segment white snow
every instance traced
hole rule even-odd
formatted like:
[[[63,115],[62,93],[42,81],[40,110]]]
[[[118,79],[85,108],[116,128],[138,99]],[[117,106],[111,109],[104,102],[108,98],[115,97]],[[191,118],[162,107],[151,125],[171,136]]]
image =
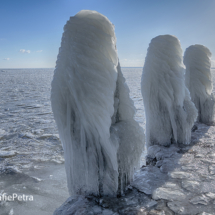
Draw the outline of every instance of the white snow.
[[[198,110],[198,121],[207,124],[213,124],[214,120],[214,116],[215,100],[214,96],[212,93],[213,85],[212,80],[211,69],[210,71],[211,65],[211,54],[210,50],[206,47],[202,45],[192,45],[186,49],[184,57],[184,63],[186,66],[186,72],[185,76],[186,84],[190,92],[191,98],[195,105]]]
[[[113,24],[104,16],[95,11],[89,11],[83,10],[70,19],[64,27],[64,32],[62,40],[52,84],[51,97],[52,107],[54,115],[58,128],[61,141],[63,145],[68,186],[70,195],[76,194],[115,195],[119,192],[122,193],[128,182],[132,180],[134,167],[138,165],[138,162],[144,146],[144,134],[142,129],[133,119],[135,111],[133,103],[129,97],[129,91],[122,74],[118,61],[116,46],[116,40]]]
[[[161,35],[152,39],[148,49],[142,75],[141,87],[146,117],[146,141],[148,147],[155,144],[162,145],[169,145],[175,142],[182,144],[189,144],[191,136],[191,129],[197,116],[197,111],[190,97],[189,92],[185,85],[182,58],[182,51],[179,40],[175,36],[167,35]]]

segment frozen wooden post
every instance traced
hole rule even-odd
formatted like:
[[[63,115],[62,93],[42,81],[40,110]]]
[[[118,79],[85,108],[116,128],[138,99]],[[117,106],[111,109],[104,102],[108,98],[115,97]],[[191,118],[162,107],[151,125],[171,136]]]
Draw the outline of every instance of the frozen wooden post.
[[[175,36],[167,35],[161,35],[152,39],[148,49],[143,70],[141,86],[146,118],[146,139],[147,147],[154,145],[161,145],[168,146],[172,143],[189,144],[191,137],[191,129],[197,117],[197,111],[190,97],[188,89],[185,85],[182,58],[182,51],[179,40]]]
[[[140,156],[144,147],[144,132],[137,122],[133,119],[135,111],[134,105],[129,96],[129,90],[126,84],[119,65],[116,47],[116,40],[113,24],[104,16],[95,11],[89,11],[83,10],[70,19],[65,26],[60,49],[52,83],[51,98],[53,112],[58,128],[62,144],[63,144],[68,185],[70,196],[74,194],[104,196],[104,195],[115,196],[118,194],[122,194],[125,188],[133,178],[134,168],[138,167]]]
[[[198,110],[198,121],[206,124],[210,125],[214,124],[214,116],[215,100],[214,96],[212,92],[213,86],[211,72],[210,70],[211,66],[211,53],[208,48],[202,45],[192,45],[186,49],[184,57],[184,63],[186,66],[186,72],[185,76],[186,84],[190,92],[191,98],[195,105]]]

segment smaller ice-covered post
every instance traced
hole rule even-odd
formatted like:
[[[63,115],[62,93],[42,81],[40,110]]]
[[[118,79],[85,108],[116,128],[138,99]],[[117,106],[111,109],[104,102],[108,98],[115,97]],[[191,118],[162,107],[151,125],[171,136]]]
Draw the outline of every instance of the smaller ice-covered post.
[[[142,77],[141,87],[145,110],[146,120],[146,137],[147,147],[154,145],[162,145],[167,146],[172,143],[189,144],[191,137],[191,129],[197,117],[197,111],[190,97],[189,92],[185,85],[182,58],[182,51],[179,40],[175,36],[167,35],[161,35],[152,39],[148,49],[143,70]]]
[[[186,71],[185,78],[186,84],[190,92],[191,98],[195,105],[198,110],[198,121],[206,124],[210,125],[214,123],[214,117],[215,99],[212,93],[213,86],[211,72],[210,70],[211,66],[211,53],[209,49],[205,46],[196,44],[197,45],[192,45],[187,48],[184,55],[184,63],[186,67]]]
[[[58,128],[61,141],[63,145],[68,186],[70,194],[90,195],[103,196],[107,195],[112,196],[123,193],[126,187],[133,179],[134,168],[138,166],[139,161],[144,145],[144,131],[134,119],[135,108],[133,103],[129,96],[129,91],[119,65],[116,47],[116,39],[114,31],[114,25],[103,15],[95,11],[83,10],[71,18],[64,27],[64,31],[52,83],[51,96],[52,109]]]

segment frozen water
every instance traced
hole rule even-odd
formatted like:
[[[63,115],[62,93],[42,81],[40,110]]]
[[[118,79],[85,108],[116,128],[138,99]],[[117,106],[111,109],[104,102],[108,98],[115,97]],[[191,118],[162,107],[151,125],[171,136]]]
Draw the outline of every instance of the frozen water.
[[[14,214],[33,214],[49,215],[69,197],[65,172],[63,150],[57,135],[57,127],[52,114],[50,100],[50,88],[53,77],[53,69],[5,69],[5,72],[0,73],[0,130],[0,151],[13,153],[17,152],[14,156],[8,157],[0,158],[0,184],[0,190],[10,194],[18,192],[17,189],[20,189],[20,194],[30,194],[34,196],[34,201],[21,204],[18,202],[7,202],[1,205],[0,213],[8,214],[13,207]],[[131,90],[130,94],[137,110],[135,118],[141,125],[144,129],[145,125],[144,112],[140,89],[141,68],[122,68],[122,72]],[[23,174],[42,179],[42,181],[34,180],[26,181]],[[32,134],[35,138],[29,138],[22,135],[25,134]],[[38,107],[30,109],[26,107],[31,105]],[[145,155],[142,155],[142,162],[144,165],[145,159]],[[9,181],[10,175],[13,175]],[[17,184],[17,179],[20,184]]]
[[[114,27],[106,17],[95,11],[85,11],[80,12],[70,19],[65,26],[52,85],[51,101],[53,111],[64,150],[66,172],[69,191],[71,195],[77,194],[114,195],[123,193],[126,186],[132,180],[135,167],[139,166],[139,159],[144,147],[144,134],[142,129],[134,119],[135,110],[133,102],[129,97],[129,91],[122,74],[117,55]]]
[[[190,145],[183,148],[177,147],[173,145],[169,147],[161,146],[152,146],[149,148],[149,152],[154,151],[150,149],[152,147],[156,148],[156,153],[149,153],[154,160],[154,163],[161,162],[161,166],[153,165],[153,162],[147,166],[143,166],[137,174],[134,181],[125,193],[125,196],[118,198],[100,198],[88,197],[81,202],[86,201],[88,202],[86,204],[82,204],[78,210],[82,209],[91,212],[95,206],[99,206],[101,215],[103,214],[103,210],[107,208],[111,211],[112,214],[164,214],[179,214],[183,215],[214,214],[215,208],[214,202],[215,196],[215,184],[214,182],[215,176],[209,174],[209,168],[213,159],[212,153],[215,149],[213,142],[207,142],[212,137],[207,134],[211,134],[215,132],[215,127],[209,127],[203,124],[197,124],[198,128],[195,132],[192,133],[192,141]],[[55,211],[55,215],[69,214],[70,210],[74,208],[73,206],[78,199],[78,197],[74,197],[73,203],[69,202],[71,198],[70,198],[59,208]],[[161,168],[167,159],[170,159],[173,167],[169,172],[162,173]],[[201,157],[195,157],[194,154],[199,154],[200,151],[207,158],[208,162],[204,163]],[[146,195],[141,197],[142,201],[141,203],[139,193],[145,193]],[[150,205],[150,198],[152,201],[152,208],[147,208],[147,205]],[[158,153],[160,153],[159,160],[156,159]],[[137,196],[136,190],[140,191]],[[195,137],[198,137],[198,143],[195,138]],[[162,152],[165,156],[160,156]],[[201,137],[197,136],[201,133]]]
[[[197,111],[190,97],[189,92],[185,85],[182,58],[182,51],[179,40],[175,37],[170,35],[161,35],[152,39],[148,49],[143,70],[141,84],[142,94],[145,108],[146,122],[146,139],[147,147],[158,144],[167,146],[172,143],[189,144],[191,136],[191,129],[197,117]]]
[[[29,214],[33,215],[39,214],[44,215],[52,214],[56,207],[56,205],[60,205],[69,196],[66,184],[66,176],[64,166],[63,150],[60,141],[54,135],[58,133],[51,110],[50,99],[50,87],[53,74],[53,69],[5,69],[5,73],[0,73],[0,95],[1,99],[0,104],[0,178],[0,192],[6,193],[10,195],[14,193],[34,196],[34,201],[30,202],[21,202],[17,201],[7,202],[1,202],[0,214],[8,214],[13,209],[14,214]],[[53,134],[48,137],[40,139],[45,134]],[[47,123],[40,123],[40,120],[47,120]],[[43,115],[39,115],[48,112],[51,114]],[[53,179],[49,178],[52,173]]]
[[[210,200],[210,198],[205,196],[206,195],[200,195],[202,196],[197,196],[191,199],[190,201],[191,203],[197,205],[195,204],[199,204],[208,205],[208,204]]]
[[[24,160],[25,165],[30,165],[34,166],[31,161],[35,160],[39,157],[47,161],[56,160],[63,160],[63,150],[60,142],[55,135],[58,133],[51,110],[49,98],[50,98],[50,85],[53,73],[53,69],[8,69],[5,72],[0,74],[1,75],[0,84],[0,94],[1,98],[0,105],[0,109],[1,113],[0,118],[1,125],[0,136],[0,145],[1,155],[5,154],[6,158],[0,163],[0,168],[3,170],[8,163],[13,163],[14,166],[22,171],[23,162]],[[41,115],[48,112],[52,114]],[[6,156],[10,154],[15,156]],[[51,134],[48,136],[45,134]]]
[[[208,48],[202,45],[192,45],[186,49],[184,56],[184,63],[186,67],[186,71],[185,78],[186,84],[190,92],[191,98],[195,105],[198,110],[198,121],[204,123],[209,124],[213,124],[214,120],[215,99],[212,91],[213,87],[211,71],[210,69],[211,67],[211,53]]]
[[[176,190],[169,188],[161,188],[163,187],[156,189],[153,193],[153,199],[157,200],[159,199],[163,199],[167,200],[172,201],[176,200],[183,201],[186,197],[185,193],[184,193],[181,191],[177,189]]]
[[[8,214],[13,207],[14,214],[49,215],[69,197],[66,181],[66,176],[63,161],[63,152],[60,141],[54,137],[58,132],[54,121],[50,103],[50,87],[53,76],[53,69],[5,69],[5,72],[0,73],[0,129],[5,131],[0,140],[0,151],[14,151],[19,152],[14,157],[0,158],[0,194],[2,191],[10,194],[18,192],[25,195],[30,194],[34,196],[34,201],[21,204],[17,201],[13,202],[2,202],[0,210],[1,214]],[[189,163],[183,163],[181,170],[191,172],[194,176],[193,181],[198,181],[205,180],[203,189],[204,195],[215,192],[210,182],[215,180],[215,176],[210,174],[208,166],[214,167],[209,161],[212,161],[211,157],[214,151],[211,147],[215,145],[214,142],[215,129],[204,124],[198,124],[198,129],[192,134],[192,140],[198,144],[189,149],[189,153],[193,155],[201,154],[206,157],[200,158],[192,158]],[[139,122],[142,127],[145,128],[144,106],[143,105],[140,87],[142,68],[122,68],[122,72],[130,89],[130,95],[134,103],[137,110],[135,116],[135,120]],[[111,199],[115,211],[120,211],[119,214],[140,213],[144,214],[145,206],[150,202],[150,198],[145,202],[146,194],[136,191],[132,192],[127,196],[122,199],[118,198]],[[211,200],[209,205],[206,206],[192,205],[188,202],[176,202],[172,203],[171,208],[176,211],[176,208],[184,207],[184,214],[214,214],[213,200]],[[175,214],[166,207],[166,201],[163,205],[159,199],[157,208],[156,210],[158,215],[162,210],[167,211],[166,214]],[[18,136],[25,133],[31,133],[36,136],[34,139]],[[41,104],[40,108],[27,109],[25,105],[32,105],[34,104]],[[38,138],[44,134],[53,134],[53,137],[49,137],[42,139]],[[215,82],[214,68],[212,69],[213,85]],[[41,124],[42,119],[52,122]],[[34,177],[41,179],[41,181],[30,179]],[[103,206],[107,206],[107,201],[103,201]],[[97,210],[101,207],[96,202]],[[201,161],[207,158],[208,163]],[[28,180],[23,174],[30,176]],[[178,180],[180,185],[182,179],[174,179]],[[212,174],[215,170],[210,168]],[[145,163],[143,154],[143,164]],[[213,94],[215,88],[213,86]],[[61,164],[56,163],[61,161]],[[155,180],[152,177],[151,181]],[[12,94],[16,96],[11,97]]]
[[[196,181],[183,180],[182,183],[182,187],[186,189],[187,190],[191,191],[192,192],[198,192],[200,188],[200,183]]]

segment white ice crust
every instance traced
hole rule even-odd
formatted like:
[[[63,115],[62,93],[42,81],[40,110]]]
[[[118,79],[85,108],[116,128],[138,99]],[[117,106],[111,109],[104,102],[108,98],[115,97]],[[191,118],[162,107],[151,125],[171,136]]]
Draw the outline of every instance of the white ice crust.
[[[147,147],[154,145],[169,145],[172,143],[189,144],[191,137],[191,129],[197,117],[197,111],[194,104],[191,100],[189,92],[185,85],[182,57],[182,51],[179,40],[175,36],[167,35],[161,35],[152,39],[148,49],[142,74],[141,87],[145,110],[146,120],[146,139]]]
[[[192,45],[186,49],[184,56],[184,63],[186,66],[186,71],[185,78],[186,84],[190,92],[191,98],[195,105],[198,110],[198,121],[209,125],[214,123],[214,117],[215,99],[212,93],[212,87],[213,89],[211,72],[210,67],[211,69],[211,53],[208,48],[202,45],[195,44],[197,45]]]
[[[52,108],[58,128],[61,141],[63,145],[68,186],[70,195],[77,194],[88,195],[86,194],[103,195],[115,195],[124,191],[125,187],[133,178],[133,170],[138,164],[139,160],[144,144],[144,134],[137,122],[133,119],[135,111],[133,103],[129,97],[129,90],[122,75],[117,55],[116,44],[116,40],[113,24],[104,16],[95,11],[83,10],[70,19],[64,27],[64,31],[52,83],[51,98]]]

